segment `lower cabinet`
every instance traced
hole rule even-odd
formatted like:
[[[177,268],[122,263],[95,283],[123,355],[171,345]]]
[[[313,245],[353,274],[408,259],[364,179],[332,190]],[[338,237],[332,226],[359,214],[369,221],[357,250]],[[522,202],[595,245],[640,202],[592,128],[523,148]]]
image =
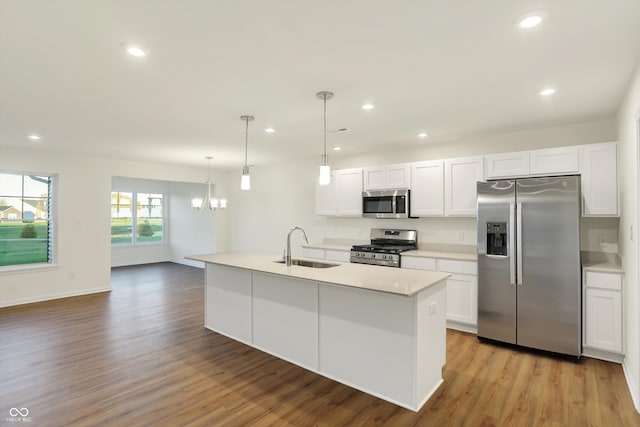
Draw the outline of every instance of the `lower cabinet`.
[[[446,282],[447,316],[448,321],[458,322],[469,325],[477,326],[477,276],[464,275],[458,274],[453,274]]]
[[[622,273],[610,273],[585,270],[584,275],[584,329],[583,342],[585,355],[618,361],[617,355],[623,354],[622,329],[622,303],[621,299],[622,287]],[[609,358],[607,353],[613,353]]]
[[[475,333],[477,332],[477,263],[473,261],[456,260],[440,258],[417,257],[403,256],[401,260],[403,268],[438,271],[452,273],[451,277],[446,282],[446,319],[448,328]]]
[[[350,262],[350,250],[326,249],[317,248],[309,247],[303,247],[303,257],[306,258],[318,259],[330,261],[345,262]]]

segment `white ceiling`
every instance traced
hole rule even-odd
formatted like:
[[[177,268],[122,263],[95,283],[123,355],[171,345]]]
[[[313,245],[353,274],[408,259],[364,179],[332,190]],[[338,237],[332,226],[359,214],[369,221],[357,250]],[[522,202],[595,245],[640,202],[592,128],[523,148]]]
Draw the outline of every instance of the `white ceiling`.
[[[216,167],[240,168],[244,159],[244,124],[239,117],[245,113],[257,117],[249,126],[249,163],[258,165],[322,154],[322,102],[314,95],[321,90],[335,91],[335,98],[327,102],[328,128],[349,127],[350,133],[328,134],[328,146],[342,145],[342,153],[329,152],[331,157],[395,147],[441,143],[477,133],[576,122],[615,115],[640,55],[640,0],[401,0],[225,0],[139,0],[135,1],[97,0],[0,0],[0,146],[40,147],[53,150],[204,166],[206,154],[214,156]],[[544,8],[548,16],[541,26],[526,32],[516,27],[515,19],[525,11]],[[150,50],[145,59],[127,56],[120,47],[123,42],[138,42]],[[558,89],[552,97],[543,98],[537,93],[548,84]],[[31,131],[43,136],[37,143],[25,139]],[[377,108],[366,112],[359,107],[368,100]],[[424,141],[416,137],[421,130],[430,133]],[[262,130],[269,125],[277,130],[271,135]]]

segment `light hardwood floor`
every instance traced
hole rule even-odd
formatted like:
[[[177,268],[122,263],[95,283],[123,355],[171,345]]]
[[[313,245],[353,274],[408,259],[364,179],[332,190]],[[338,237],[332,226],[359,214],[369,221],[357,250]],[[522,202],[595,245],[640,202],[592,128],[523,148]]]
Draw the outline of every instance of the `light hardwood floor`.
[[[443,385],[417,414],[310,372],[203,328],[203,270],[173,263],[120,268],[112,270],[113,292],[0,309],[0,425],[28,425],[6,421],[11,407],[28,408],[32,426],[246,426],[250,425],[303,426],[377,426],[640,426],[640,415],[634,410],[620,365],[586,358],[578,362],[478,342],[475,336],[449,330],[447,337],[447,359]]]

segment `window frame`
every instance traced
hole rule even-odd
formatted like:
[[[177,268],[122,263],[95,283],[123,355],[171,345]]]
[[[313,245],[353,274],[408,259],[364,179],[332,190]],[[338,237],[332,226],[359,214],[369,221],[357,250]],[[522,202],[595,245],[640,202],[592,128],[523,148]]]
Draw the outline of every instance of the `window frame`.
[[[30,176],[47,177],[51,179],[48,185],[48,198],[47,203],[48,207],[47,218],[47,261],[42,262],[19,264],[12,264],[0,266],[0,273],[21,271],[22,270],[38,270],[55,269],[59,268],[58,261],[58,221],[59,178],[59,174],[51,172],[37,172],[24,170],[0,169],[0,174],[14,175],[21,176],[23,180],[25,176]],[[21,200],[25,200],[24,190],[22,188]]]
[[[111,243],[111,248],[126,247],[132,247],[154,245],[164,245],[167,243],[166,234],[167,226],[166,205],[167,195],[163,192],[128,190],[111,190],[110,195],[112,198],[114,193],[131,193],[131,242]],[[138,194],[160,194],[162,197],[162,201],[161,205],[162,209],[162,239],[158,241],[138,242]],[[114,219],[114,217],[110,215],[110,221]],[[114,206],[111,202],[110,209]]]

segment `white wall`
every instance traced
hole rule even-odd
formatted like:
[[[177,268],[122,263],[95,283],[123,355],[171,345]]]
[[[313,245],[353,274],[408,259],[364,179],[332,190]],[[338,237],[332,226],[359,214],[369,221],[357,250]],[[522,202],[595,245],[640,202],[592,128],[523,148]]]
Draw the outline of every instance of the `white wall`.
[[[120,266],[141,264],[157,262],[167,261],[171,258],[170,239],[170,228],[166,223],[164,226],[164,241],[161,243],[157,243],[141,245],[115,245],[111,247],[111,266]],[[111,191],[132,192],[141,192],[158,193],[169,195],[169,183],[165,181],[143,179],[114,176],[112,179],[112,187]],[[165,215],[169,215],[171,208],[171,201],[167,198],[164,205]]]
[[[640,119],[640,64],[636,69],[625,98],[618,113],[618,134],[620,145],[621,220],[619,233],[620,237],[619,241],[620,251],[624,260],[625,277],[623,290],[624,294],[624,317],[623,330],[626,347],[626,356],[624,362],[625,373],[633,395],[636,408],[640,412],[640,317],[639,313],[640,303],[638,256],[638,191],[638,180],[640,176],[638,169],[639,159],[636,121]],[[630,236],[633,228],[633,238]]]
[[[220,234],[216,227],[217,223],[226,216],[226,210],[218,210],[214,212],[207,210],[196,212],[191,208],[191,198],[196,196],[202,197],[204,190],[204,184],[169,182],[170,205],[169,218],[170,261],[195,266],[203,267],[204,263],[183,259],[187,255],[215,253],[219,245],[224,248],[228,234],[224,228]]]
[[[230,209],[230,229],[233,237],[231,246],[232,250],[249,250],[281,254],[285,244],[287,232],[292,225],[302,226],[306,230],[310,241],[317,243],[326,238],[368,240],[370,228],[388,226],[417,229],[420,243],[446,243],[475,245],[476,241],[476,218],[428,218],[397,220],[382,220],[355,218],[337,218],[317,217],[314,212],[318,159],[310,158],[302,162],[252,168],[252,190],[246,193],[239,190],[240,173],[233,173],[228,178],[230,196],[234,202]],[[331,155],[330,160],[333,168],[337,169],[445,158],[555,146],[565,146],[616,140],[615,122],[612,118],[598,121],[495,135],[436,145],[422,144],[414,149],[393,150],[358,156]],[[617,242],[618,219],[598,218],[582,222],[582,249],[596,251],[600,249],[599,242]],[[297,245],[303,242],[301,236],[296,234],[294,240]]]
[[[202,267],[204,263],[183,259],[187,255],[216,252],[216,217],[222,215],[221,211],[212,212],[208,210],[197,212],[191,208],[191,198],[195,196],[202,197],[205,189],[204,183],[189,183],[122,177],[112,177],[112,191],[123,191],[161,193],[165,195],[164,207],[166,220],[164,226],[164,241],[160,243],[133,245],[115,245],[111,247],[111,266],[122,266],[168,261]]]
[[[59,174],[57,204],[58,208],[57,241],[57,254],[56,265],[37,270],[0,271],[0,306],[5,306],[101,291],[110,289],[111,247],[110,242],[110,197],[112,176],[124,176],[147,179],[160,179],[170,181],[204,182],[207,175],[206,167],[201,168],[185,167],[50,152],[40,149],[24,149],[0,147],[0,170]],[[214,236],[218,250],[225,250],[228,244],[228,233]],[[213,179],[218,184],[220,193],[224,195],[225,181],[223,174],[214,174]],[[216,229],[227,229],[225,214],[215,216]],[[186,250],[181,247],[171,254],[174,260]]]

